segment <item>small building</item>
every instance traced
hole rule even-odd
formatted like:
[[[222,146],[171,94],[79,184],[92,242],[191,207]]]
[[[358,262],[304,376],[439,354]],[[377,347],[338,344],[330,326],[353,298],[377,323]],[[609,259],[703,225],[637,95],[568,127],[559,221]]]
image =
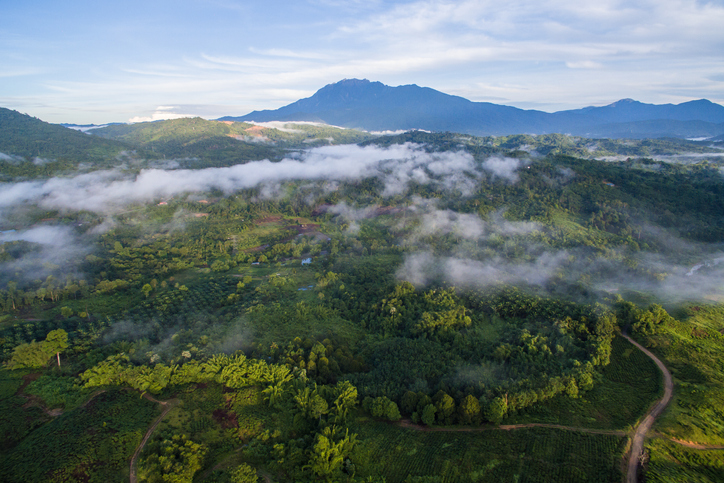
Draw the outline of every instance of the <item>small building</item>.
[[[301,261],[301,265],[308,265],[312,263],[312,259],[310,258],[306,258]]]

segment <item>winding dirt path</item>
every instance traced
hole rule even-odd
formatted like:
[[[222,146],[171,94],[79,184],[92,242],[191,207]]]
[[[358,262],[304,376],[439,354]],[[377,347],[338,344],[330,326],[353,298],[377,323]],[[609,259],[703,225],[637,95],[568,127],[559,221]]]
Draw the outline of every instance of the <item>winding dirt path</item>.
[[[645,438],[651,429],[655,420],[664,410],[671,400],[673,395],[673,382],[671,374],[661,360],[626,334],[622,333],[623,337],[653,360],[663,375],[664,381],[664,396],[654,404],[634,430],[631,440],[631,446],[627,466],[626,483],[637,483],[638,471],[640,466]],[[429,427],[412,423],[409,419],[397,422],[399,426],[421,431],[462,432],[497,430],[510,430],[535,427],[541,427],[584,432],[594,434],[606,434],[624,436],[629,435],[625,431],[609,430],[599,430],[551,424],[538,423],[493,426],[489,427],[471,427],[449,428]],[[677,443],[695,449],[724,449],[724,446],[707,445],[679,440],[672,438],[665,438]]]
[[[23,377],[24,381],[20,388],[17,390],[16,395],[23,398],[27,401],[22,407],[25,409],[32,407],[38,407],[47,415],[54,418],[62,415],[64,411],[59,408],[50,409],[45,405],[40,397],[26,393],[24,390],[29,384],[40,376],[40,373],[32,373]],[[107,391],[105,390],[98,390],[91,394],[88,400],[84,403],[76,408],[77,409],[86,407],[93,399]]]
[[[644,418],[636,428],[633,434],[626,479],[626,483],[637,483],[637,477],[643,452],[643,448],[645,437],[652,427],[655,420],[663,411],[669,403],[673,395],[673,382],[671,374],[663,363],[651,352],[642,346],[624,333],[620,334],[654,361],[662,373],[664,378],[664,395],[649,411]]]
[[[145,445],[154,431],[171,409],[173,409],[177,404],[179,400],[173,399],[166,401],[161,401],[155,399],[146,393],[143,393],[142,397],[152,402],[165,406],[161,414],[156,419],[147,431],[143,439],[135,451],[130,462],[130,483],[137,483],[137,460]]]
[[[679,439],[657,434],[656,437],[660,437],[662,438],[691,449],[702,450],[720,450],[724,449],[724,445],[712,445],[682,440]]]

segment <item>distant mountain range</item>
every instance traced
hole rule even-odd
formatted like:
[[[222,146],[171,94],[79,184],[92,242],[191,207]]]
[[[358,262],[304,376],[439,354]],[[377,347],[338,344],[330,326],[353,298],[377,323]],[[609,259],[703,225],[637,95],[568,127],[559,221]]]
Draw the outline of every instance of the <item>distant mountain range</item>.
[[[724,107],[704,99],[678,104],[656,105],[625,99],[603,107],[593,107],[549,113],[483,102],[473,102],[464,98],[443,93],[430,88],[409,85],[394,87],[366,80],[346,79],[319,89],[313,96],[274,110],[255,111],[240,117],[227,116],[218,119],[224,121],[314,121],[344,127],[375,131],[391,131],[417,129],[433,131],[444,131],[483,135],[535,134],[562,133],[594,138],[646,138],[665,137],[688,138],[708,138],[724,136]]]

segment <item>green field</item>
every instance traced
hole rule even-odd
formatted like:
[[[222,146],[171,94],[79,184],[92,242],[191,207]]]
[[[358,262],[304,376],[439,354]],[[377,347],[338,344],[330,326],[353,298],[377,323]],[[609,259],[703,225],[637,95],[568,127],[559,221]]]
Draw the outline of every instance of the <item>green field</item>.
[[[652,483],[674,483],[683,482],[714,483],[724,481],[724,450],[720,449],[711,450],[691,449],[672,442],[660,439],[653,439],[647,445],[647,450],[650,454],[650,458],[646,467],[646,481]]]
[[[460,482],[617,482],[621,480],[621,457],[626,441],[625,437],[540,428],[522,429],[507,431],[494,429],[475,432],[430,432],[407,429],[384,423],[368,421],[357,426],[362,442],[352,457],[362,476],[382,476],[389,483],[403,482],[410,477],[432,477],[418,481]]]
[[[720,332],[724,327],[724,308],[720,307],[700,305],[690,307],[680,321],[672,320],[658,327],[655,333],[642,339],[645,344],[664,361],[671,372],[675,383],[674,397],[668,409],[662,416],[655,429],[665,435],[686,441],[718,445],[724,444],[724,360],[721,356],[724,351],[724,335]]]

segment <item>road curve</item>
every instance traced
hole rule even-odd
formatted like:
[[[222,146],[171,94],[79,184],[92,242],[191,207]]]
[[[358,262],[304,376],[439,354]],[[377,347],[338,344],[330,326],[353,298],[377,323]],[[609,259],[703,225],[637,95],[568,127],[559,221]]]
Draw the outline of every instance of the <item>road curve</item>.
[[[633,435],[626,479],[626,483],[637,483],[637,476],[645,438],[653,425],[655,418],[661,414],[671,400],[673,393],[673,382],[671,374],[663,363],[651,352],[642,346],[627,335],[622,333],[621,335],[643,352],[654,361],[663,374],[664,380],[664,395],[649,411],[641,422],[637,427]]]
[[[162,412],[147,431],[143,439],[135,451],[130,462],[130,483],[137,483],[136,469],[137,463],[137,459],[151,435],[170,410],[176,405],[177,400],[162,401],[156,400],[145,393],[141,396],[152,402],[165,406]]]

